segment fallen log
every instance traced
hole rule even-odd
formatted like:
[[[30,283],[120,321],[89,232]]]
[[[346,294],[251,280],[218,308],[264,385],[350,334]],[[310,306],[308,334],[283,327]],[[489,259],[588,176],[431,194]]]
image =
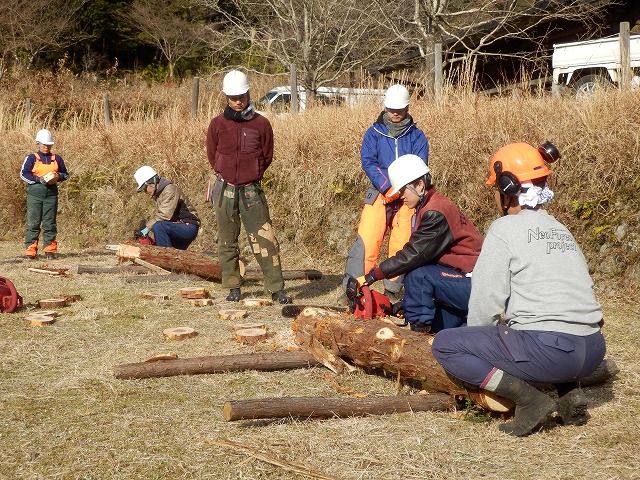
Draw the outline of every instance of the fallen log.
[[[158,275],[153,274],[147,275],[136,275],[123,277],[123,282],[129,284],[150,283],[173,282],[180,282],[184,283],[187,281],[202,281],[201,277],[195,275],[185,274],[180,274]]]
[[[438,393],[427,395],[389,396],[358,398],[284,397],[228,401],[223,404],[223,417],[225,421],[231,421],[251,419],[280,418],[342,418],[351,416],[378,415],[416,411],[445,411],[454,409],[456,405],[455,399],[447,394]]]
[[[283,270],[282,273],[284,280],[318,280],[322,278],[322,273],[317,270]],[[263,279],[263,274],[261,269],[257,266],[247,266],[243,276],[245,280],[252,281],[258,281]]]
[[[181,273],[191,273],[207,280],[217,281],[221,281],[221,267],[218,261],[211,257],[210,255],[166,247],[160,247],[142,244],[120,244],[117,254],[118,258],[134,260],[139,259],[169,271]]]
[[[111,273],[115,274],[120,273],[129,273],[144,274],[149,271],[147,268],[140,265],[129,265],[107,266],[83,265],[78,265],[77,270],[77,274],[94,274]]]
[[[164,362],[145,362],[117,365],[112,368],[116,379],[136,379],[185,375],[230,372],[249,370],[272,371],[311,367],[321,365],[306,352],[275,352],[269,353],[243,354],[223,356],[210,356],[181,359],[180,358]]]

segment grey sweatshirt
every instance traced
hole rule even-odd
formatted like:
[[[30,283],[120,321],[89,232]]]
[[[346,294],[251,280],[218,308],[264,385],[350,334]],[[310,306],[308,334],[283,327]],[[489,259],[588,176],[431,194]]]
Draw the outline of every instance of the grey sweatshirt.
[[[473,326],[497,324],[504,310],[507,325],[516,330],[536,330],[561,332],[585,337],[598,331],[598,323],[602,318],[602,311],[593,291],[593,283],[584,257],[574,238],[566,227],[542,209],[535,211],[526,209],[515,215],[509,215],[498,219],[492,223],[486,235],[481,252],[473,272],[472,285],[467,324]]]

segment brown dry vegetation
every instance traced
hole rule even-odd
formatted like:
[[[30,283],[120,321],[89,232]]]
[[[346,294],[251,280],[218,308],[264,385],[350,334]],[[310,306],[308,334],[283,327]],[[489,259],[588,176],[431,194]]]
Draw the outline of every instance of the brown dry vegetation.
[[[0,315],[0,478],[149,478],[280,479],[305,478],[228,448],[207,444],[208,439],[226,438],[341,479],[495,478],[504,479],[640,478],[638,381],[640,377],[635,273],[638,251],[638,219],[640,94],[612,92],[583,101],[532,94],[492,99],[451,89],[440,104],[416,100],[410,111],[431,142],[431,163],[435,181],[483,230],[496,215],[484,183],[489,155],[505,143],[522,140],[537,144],[549,138],[564,155],[554,168],[556,197],[549,210],[572,228],[589,259],[605,311],[608,354],[622,370],[613,383],[586,389],[592,417],[586,427],[556,427],[520,440],[498,433],[495,420],[477,423],[448,413],[417,413],[319,421],[223,422],[220,409],[225,400],[262,397],[340,395],[323,381],[324,368],[267,373],[250,372],[130,381],[115,381],[110,368],[115,364],[141,361],[155,354],[173,352],[182,357],[279,350],[292,341],[289,323],[275,306],[251,310],[249,321],[265,321],[276,336],[252,348],[233,341],[229,322],[216,319],[216,311],[229,306],[219,285],[205,282],[128,285],[117,275],[74,275],[78,264],[115,265],[115,256],[103,250],[104,244],[125,240],[152,205],[134,190],[133,170],[148,163],[185,188],[198,208],[205,225],[192,250],[215,250],[215,220],[202,195],[210,173],[202,141],[210,117],[221,109],[217,78],[202,80],[199,118],[190,119],[191,86],[109,86],[114,121],[108,129],[102,126],[101,102],[106,86],[87,86],[62,75],[36,82],[17,79],[0,91],[0,167],[4,182],[0,195],[0,275],[10,277],[28,304],[57,294],[81,294],[84,299],[63,309],[56,325],[34,329],[22,325],[23,312]],[[287,282],[296,303],[327,304],[335,300],[347,249],[351,243],[366,182],[357,159],[362,135],[380,110],[376,105],[351,110],[335,107],[318,108],[297,116],[272,117],[276,138],[276,158],[264,181],[281,244],[284,268],[318,268],[327,275],[319,282]],[[51,126],[56,140],[54,150],[63,156],[73,177],[61,187],[59,226],[62,257],[49,264],[69,270],[69,278],[50,278],[26,270],[34,264],[21,260],[24,225],[24,186],[17,176],[24,155],[32,149],[35,130]],[[337,379],[341,384],[365,395],[395,395],[394,380],[359,373]],[[206,284],[216,301],[213,307],[193,308],[177,297],[177,288]],[[194,327],[201,335],[182,342],[164,341],[162,329],[182,325]],[[140,295],[149,290],[172,295],[169,302],[142,301]],[[268,79],[254,82],[255,97],[281,81]],[[24,123],[24,96],[34,100],[31,124]],[[262,284],[254,283],[245,288],[246,295],[262,296]],[[54,117],[48,105],[54,101],[61,106]]]

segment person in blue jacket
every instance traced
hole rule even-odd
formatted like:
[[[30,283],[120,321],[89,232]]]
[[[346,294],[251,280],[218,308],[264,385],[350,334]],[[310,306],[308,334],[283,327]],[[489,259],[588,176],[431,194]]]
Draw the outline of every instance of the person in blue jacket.
[[[392,188],[388,173],[388,167],[400,156],[408,154],[418,155],[427,165],[429,145],[424,132],[418,128],[409,112],[410,93],[403,85],[391,85],[385,93],[384,108],[375,122],[365,133],[361,149],[361,165],[371,184],[366,193],[356,239],[348,255],[342,289],[346,290],[348,277],[358,278],[362,276],[376,265],[385,234],[390,229],[388,249],[388,257],[392,257],[405,246],[411,236],[411,220],[415,210],[404,203],[397,192],[392,194]],[[384,280],[385,293],[392,302],[398,301],[402,287],[403,275]],[[339,299],[339,304],[346,300],[346,295]]]

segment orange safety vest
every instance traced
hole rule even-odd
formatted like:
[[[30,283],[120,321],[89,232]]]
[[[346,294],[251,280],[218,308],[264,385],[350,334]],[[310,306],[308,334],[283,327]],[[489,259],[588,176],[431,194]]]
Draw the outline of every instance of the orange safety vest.
[[[51,163],[47,164],[43,163],[39,152],[35,152],[36,161],[32,170],[33,175],[40,177],[52,171],[57,172],[59,171],[59,168],[56,157],[56,154],[52,154],[51,159]]]

